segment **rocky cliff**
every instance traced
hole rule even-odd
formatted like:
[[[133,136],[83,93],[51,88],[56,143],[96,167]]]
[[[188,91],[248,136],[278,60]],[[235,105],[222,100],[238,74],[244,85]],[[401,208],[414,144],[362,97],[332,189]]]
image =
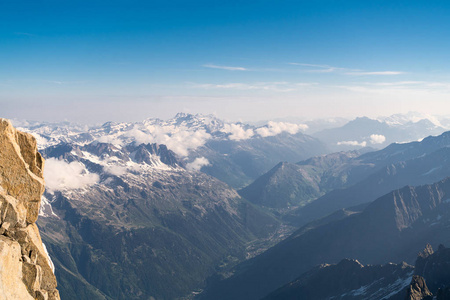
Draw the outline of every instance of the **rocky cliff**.
[[[406,300],[426,299],[435,299],[439,300],[450,299],[450,248],[446,248],[441,243],[435,253],[432,248],[428,243],[424,251],[420,252],[415,264],[415,275],[408,289]]]
[[[60,299],[56,281],[53,271],[53,265],[42,242],[36,222],[38,215],[41,199],[44,189],[43,169],[44,161],[37,151],[36,140],[30,135],[16,130],[8,120],[0,119],[0,299]]]

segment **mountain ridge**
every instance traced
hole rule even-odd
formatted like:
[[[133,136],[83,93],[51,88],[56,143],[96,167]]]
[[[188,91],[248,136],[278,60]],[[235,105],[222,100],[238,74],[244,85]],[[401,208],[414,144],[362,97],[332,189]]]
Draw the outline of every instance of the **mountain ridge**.
[[[318,264],[327,263],[335,263],[344,257],[350,257],[358,260],[365,264],[377,264],[389,261],[401,261],[412,262],[422,246],[428,242],[433,243],[446,243],[450,241],[445,229],[450,221],[450,200],[450,177],[435,184],[413,187],[407,186],[401,189],[389,193],[379,198],[370,204],[360,213],[355,213],[343,218],[323,224],[310,230],[299,230],[286,239],[259,256],[238,266],[234,276],[211,285],[200,299],[258,299],[275,289],[293,280],[302,273]]]
[[[132,143],[121,148],[95,142],[84,146],[60,144],[43,151],[50,166],[49,171],[69,168],[78,172],[77,179],[83,178],[72,189],[59,185],[61,180],[72,181],[71,173],[60,172],[61,178],[49,177],[49,189],[45,195],[49,205],[47,213],[41,215],[39,223],[45,241],[57,267],[56,276],[65,284],[61,286],[61,295],[66,299],[77,299],[76,290],[82,287],[88,299],[139,299],[143,297],[172,298],[187,296],[194,290],[201,288],[207,277],[218,271],[226,272],[227,268],[246,257],[248,244],[274,233],[279,226],[279,222],[269,214],[239,197],[236,191],[220,181],[201,172],[187,170],[172,151],[161,145]]]

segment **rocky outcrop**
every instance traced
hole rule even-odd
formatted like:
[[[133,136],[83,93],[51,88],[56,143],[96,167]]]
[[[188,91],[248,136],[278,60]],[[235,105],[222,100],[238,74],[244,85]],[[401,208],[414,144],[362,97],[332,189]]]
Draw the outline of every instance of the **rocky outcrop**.
[[[436,252],[434,251],[430,244],[427,244],[424,250],[419,253],[415,265],[415,274],[407,290],[406,300],[433,299],[441,300],[450,299],[450,249],[440,244]]]
[[[421,299],[431,300],[432,298],[432,294],[429,290],[423,277],[416,275],[414,275],[412,279],[411,283],[407,290],[406,300],[423,300]]]
[[[42,195],[44,191],[43,166],[45,161],[37,151],[36,140],[30,135],[16,130],[8,120],[0,119],[0,299],[60,299],[55,276],[52,269],[52,264],[43,244],[36,224]]]

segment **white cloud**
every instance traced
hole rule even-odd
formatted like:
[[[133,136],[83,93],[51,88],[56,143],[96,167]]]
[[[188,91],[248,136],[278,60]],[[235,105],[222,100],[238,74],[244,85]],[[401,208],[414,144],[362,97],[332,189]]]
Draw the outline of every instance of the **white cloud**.
[[[296,86],[301,87],[309,87],[318,85],[318,83],[312,82],[311,83],[305,82],[301,82],[299,83],[295,83]]]
[[[169,134],[159,135],[155,137],[156,142],[160,144],[165,144],[169,149],[173,151],[177,154],[182,156],[186,156],[189,154],[189,150],[197,148],[204,145],[207,140],[211,138],[211,135],[204,130],[190,131],[184,130]]]
[[[122,166],[116,165],[113,165],[109,166],[105,166],[104,168],[105,172],[106,172],[113,175],[119,176],[123,175],[127,173],[127,168]]]
[[[329,73],[334,72],[339,69],[331,67],[330,68],[324,69],[308,70],[305,72],[316,73]]]
[[[108,143],[112,144],[116,146],[118,146],[122,145],[122,141],[120,141],[116,136],[108,135],[104,135],[106,136],[102,136],[96,140],[101,143]]]
[[[344,70],[351,71],[357,71],[355,70],[354,70],[346,68],[336,67],[328,65],[315,64],[301,63],[289,63],[290,65],[294,65],[298,66],[315,68],[317,69],[312,69],[304,70],[305,72],[316,73],[330,73],[340,71],[346,71]]]
[[[334,86],[337,88],[341,88],[352,92],[369,94],[378,95],[382,95],[385,97],[394,97],[398,99],[410,99],[431,98],[435,99],[447,97],[450,92],[450,85],[447,87],[443,85],[441,86],[433,86],[429,84],[425,84],[409,85],[405,84],[391,85],[385,83],[382,85],[376,85],[372,84],[368,85],[352,85]],[[423,111],[423,105],[421,109],[417,109]]]
[[[46,160],[44,172],[44,176],[46,184],[47,189],[51,191],[61,190],[68,189],[74,189],[86,187],[94,184],[98,182],[100,178],[97,174],[93,173],[89,173],[85,166],[79,162],[75,162],[67,163],[66,161],[60,160],[54,158],[50,158]]]
[[[279,92],[290,92],[302,89],[303,88],[318,85],[318,83],[312,82],[311,83],[305,82],[296,83],[282,82],[256,82],[251,84],[247,83],[235,83],[213,84],[195,84],[191,85],[195,88],[210,89],[217,89],[250,90],[257,90]]]
[[[394,75],[398,75],[405,74],[404,72],[398,71],[383,71],[367,72],[361,71],[363,72],[347,72],[344,74],[349,75],[363,76],[368,75],[382,75],[380,76],[387,75],[387,76]]]
[[[220,69],[232,71],[247,71],[248,69],[243,67],[225,66],[220,66],[212,64],[207,64],[202,66],[208,68]]]
[[[337,145],[349,146],[353,146],[366,147],[367,143],[368,142],[362,141],[364,142],[352,141],[340,141],[342,142],[338,142]]]
[[[370,140],[371,144],[381,144],[385,142],[386,141],[386,137],[383,135],[376,134],[372,134],[371,136],[370,134]]]
[[[306,72],[317,73],[330,73],[334,72],[343,74],[348,75],[362,76],[369,75],[398,75],[405,74],[405,72],[397,71],[365,71],[357,69],[344,68],[340,67],[336,67],[328,65],[315,64],[301,63],[288,63],[291,65],[314,68],[316,69],[311,69],[305,70]]]
[[[210,162],[204,157],[199,157],[201,158],[197,158],[192,162],[191,162],[186,165],[186,169],[192,171],[200,171],[200,169],[204,166],[210,165]]]
[[[254,130],[250,129],[245,130],[241,125],[237,124],[225,124],[222,130],[220,131],[231,134],[227,137],[231,140],[243,140],[251,138],[254,134]]]
[[[270,121],[267,126],[262,127],[255,129],[256,133],[263,137],[272,136],[274,136],[279,134],[283,132],[287,132],[291,134],[295,134],[301,131],[308,129],[308,126],[304,124],[297,124],[281,122],[276,122]]]
[[[195,85],[195,87],[207,89],[230,89],[245,90],[264,89],[264,87],[250,84],[240,83],[228,83],[226,84],[199,84]]]
[[[19,35],[33,37],[37,37],[37,35],[25,32],[14,32],[15,35]]]
[[[398,81],[396,82],[384,82],[370,83],[366,83],[370,85],[383,86],[401,86],[418,85],[426,83],[422,81]]]
[[[150,125],[143,130],[136,128],[136,127],[126,132],[123,136],[135,141],[139,144],[156,143],[165,145],[172,151],[181,156],[186,156],[189,154],[189,150],[195,149],[205,144],[207,140],[211,138],[211,135],[206,132],[205,130],[201,129],[193,131],[182,127],[178,127],[171,125],[166,126]]]
[[[288,64],[302,66],[312,67],[323,68],[328,69],[326,68],[331,68],[331,66],[327,65],[314,64],[302,63],[298,63],[292,62]]]
[[[145,133],[137,128],[136,127],[126,132],[124,135],[126,137],[132,138],[137,144],[141,144],[154,143],[155,141],[154,137],[151,134]]]

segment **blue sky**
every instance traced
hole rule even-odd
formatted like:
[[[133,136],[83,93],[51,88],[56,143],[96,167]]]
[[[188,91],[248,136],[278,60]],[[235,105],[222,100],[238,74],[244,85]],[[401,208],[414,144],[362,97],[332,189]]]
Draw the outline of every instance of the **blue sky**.
[[[226,119],[258,120],[287,116],[310,118],[339,116],[352,117],[363,115],[375,116],[414,110],[435,114],[450,114],[450,62],[448,58],[450,51],[450,3],[446,1],[162,1],[18,1],[0,1],[0,101],[3,117],[53,121],[64,119],[83,122],[125,121],[140,120],[149,117],[169,117],[180,111],[196,113],[214,113]]]

